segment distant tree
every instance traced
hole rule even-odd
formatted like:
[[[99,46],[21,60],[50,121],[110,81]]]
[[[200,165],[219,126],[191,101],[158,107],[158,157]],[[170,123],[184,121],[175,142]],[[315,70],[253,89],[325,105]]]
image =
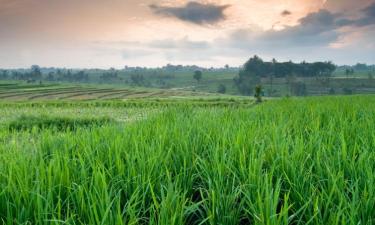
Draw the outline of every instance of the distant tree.
[[[54,73],[55,74],[54,72],[53,72],[49,72],[47,78],[48,81],[54,81],[55,79]]]
[[[225,66],[226,71],[227,70],[229,69],[229,65],[227,63]]]
[[[197,83],[198,81],[199,83],[202,78],[202,71],[198,70],[197,69],[194,73],[193,77],[196,81],[197,79]]]
[[[8,77],[8,71],[6,70],[1,70],[0,73],[0,79],[7,79]]]
[[[32,65],[31,68],[31,73],[30,78],[33,80],[41,79],[42,77],[42,73],[40,67],[37,65]]]
[[[293,63],[292,61],[284,62],[278,62],[274,59],[270,62],[265,62],[259,57],[255,55],[246,62],[241,69],[237,77],[234,78],[235,85],[236,85],[241,93],[246,95],[251,94],[249,90],[254,90],[255,86],[260,84],[262,78],[267,78],[271,83],[271,93],[273,90],[273,78],[286,78],[288,85],[289,87],[292,81],[290,80],[291,76],[296,77],[308,77],[325,78],[330,77],[335,70],[336,66],[330,62],[323,62],[307,63],[304,61],[301,63]]]
[[[77,72],[72,78],[74,81],[79,82],[87,82],[89,80],[88,75],[84,70],[80,70],[82,71]]]
[[[226,86],[224,84],[220,84],[218,87],[218,91],[217,92],[222,94],[226,93]]]
[[[246,70],[241,70],[239,73],[239,75],[233,79],[235,84],[239,90],[241,94],[248,95],[252,95],[253,93],[254,88],[255,90],[256,85],[260,85],[261,81],[261,79],[260,77],[255,75],[251,72],[245,71]]]
[[[136,85],[143,85],[144,83],[144,78],[142,74],[136,73],[135,74],[131,74],[130,78],[131,78],[132,83]]]
[[[118,80],[119,76],[118,78],[118,71],[116,69],[112,68],[107,72],[106,72],[99,77],[102,81],[108,82],[112,82]]]
[[[345,71],[346,78],[349,78],[350,73],[350,69],[348,67]]]
[[[367,64],[357,63],[354,67],[355,70],[360,71],[364,71],[368,70],[368,68]]]
[[[345,74],[347,79],[350,77],[348,76],[353,76],[354,74],[354,69],[352,68],[347,68],[345,70]]]
[[[256,100],[256,103],[261,103],[262,101],[262,87],[261,85],[257,85],[255,88],[255,94],[254,96]]]

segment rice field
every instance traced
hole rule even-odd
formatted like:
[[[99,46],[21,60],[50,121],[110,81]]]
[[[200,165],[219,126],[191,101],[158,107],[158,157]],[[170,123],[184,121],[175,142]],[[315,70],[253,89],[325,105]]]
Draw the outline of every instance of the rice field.
[[[4,102],[0,104],[0,224],[10,224],[194,224],[224,225],[239,224],[375,224],[375,96],[370,96],[290,98],[267,101],[261,104],[254,104],[249,100],[214,100],[210,99],[170,100],[95,101],[91,102],[71,101],[18,103]],[[25,124],[20,129],[13,124]]]
[[[0,83],[0,101],[42,101],[65,100],[110,100],[133,99],[152,98],[150,97],[163,98],[177,97],[190,96],[208,96],[211,95],[207,93],[173,90],[148,89],[126,88],[120,88],[108,85],[108,87],[102,86],[89,86],[75,85],[43,84],[39,85],[35,84],[9,83]]]

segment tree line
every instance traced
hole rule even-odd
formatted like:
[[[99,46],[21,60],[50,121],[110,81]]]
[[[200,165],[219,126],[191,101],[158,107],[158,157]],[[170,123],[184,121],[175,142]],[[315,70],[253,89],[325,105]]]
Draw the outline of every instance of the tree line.
[[[330,77],[337,67],[331,62],[320,62],[308,63],[304,61],[300,63],[295,63],[291,61],[285,62],[277,62],[274,58],[271,62],[264,61],[259,57],[255,55],[246,62],[240,70],[238,74],[234,79],[235,84],[241,93],[247,95],[252,94],[255,86],[260,84],[262,78],[268,78],[272,81],[273,78],[286,78],[287,82],[291,77],[312,77],[323,78]]]

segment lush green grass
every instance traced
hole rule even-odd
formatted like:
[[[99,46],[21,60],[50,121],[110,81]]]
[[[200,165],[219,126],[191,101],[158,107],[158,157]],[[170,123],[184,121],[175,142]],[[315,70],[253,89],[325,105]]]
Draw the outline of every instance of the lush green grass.
[[[0,129],[0,222],[7,224],[218,224],[375,224],[375,151],[375,96],[356,96],[351,97],[328,97],[274,100],[256,106],[238,107],[226,106],[197,107],[193,104],[169,104],[159,105],[146,117],[130,123],[119,123],[87,128],[79,127],[74,131],[65,130],[52,134],[52,128],[46,128],[36,132],[25,131],[11,132],[7,129]],[[25,108],[31,111],[39,106],[8,104],[1,107],[18,110]],[[100,115],[100,107],[116,111],[119,107],[90,105],[96,113]],[[59,110],[53,110],[53,117],[60,117]],[[141,113],[149,108],[140,108]],[[56,105],[46,107],[61,107]]]
[[[58,131],[75,130],[79,127],[85,127],[102,126],[109,123],[114,122],[113,120],[107,117],[95,118],[79,118],[57,117],[52,117],[48,115],[34,116],[22,115],[15,120],[8,123],[7,126],[10,131],[20,131],[24,130],[28,131],[33,130],[50,129]]]

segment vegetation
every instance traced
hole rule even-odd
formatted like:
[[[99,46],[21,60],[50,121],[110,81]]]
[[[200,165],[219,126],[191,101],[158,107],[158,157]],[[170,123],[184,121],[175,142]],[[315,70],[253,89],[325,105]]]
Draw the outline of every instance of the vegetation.
[[[309,63],[303,62],[298,64],[291,62],[286,62],[280,63],[275,60],[271,62],[265,62],[260,58],[258,56],[254,56],[248,60],[240,71],[238,77],[235,78],[235,82],[241,94],[249,95],[256,85],[261,85],[261,78],[266,78],[273,79],[274,77],[279,78],[285,78],[287,82],[288,86],[290,86],[292,82],[292,78],[296,76],[305,77],[323,78],[330,77],[335,70],[336,67],[330,62],[321,62]]]
[[[16,119],[17,120],[12,121],[8,124],[8,128],[10,131],[31,130],[38,130],[50,128],[60,131],[65,130],[75,130],[79,127],[102,126],[113,121],[109,118],[74,118],[52,117],[47,115],[35,116],[23,115]]]
[[[3,103],[1,107],[2,115],[13,116],[14,112],[24,111],[31,115],[36,111],[47,111],[52,118],[64,118],[66,110],[83,110],[84,118],[91,107],[90,114],[97,115],[112,109],[115,122],[103,125],[77,126],[75,131],[67,129],[57,130],[50,126],[44,126],[37,132],[22,129],[10,131],[4,125],[0,131],[0,222],[7,224],[233,224],[374,224],[375,180],[373,173],[375,162],[375,140],[371,132],[375,129],[375,105],[374,96],[356,96],[352,97],[327,97],[296,99],[291,98],[271,101],[252,107],[198,107],[184,103],[139,109],[138,112],[150,112],[147,116],[135,121],[122,122],[116,118],[132,108],[106,105],[102,106],[90,102],[42,103]],[[81,115],[71,111],[72,117]],[[44,120],[40,115],[35,120]]]
[[[352,89],[354,94],[363,93],[375,93],[375,81],[368,76],[375,73],[375,66],[358,63],[353,66],[339,66],[331,73],[335,66],[328,62],[300,63],[271,61],[267,63],[255,55],[243,67],[231,67],[227,65],[221,68],[204,68],[196,66],[168,65],[159,68],[127,67],[120,69],[111,68],[107,70],[101,69],[75,69],[53,68],[42,68],[36,65],[28,69],[22,69],[0,70],[0,82],[12,82],[34,84],[57,84],[64,85],[68,83],[72,85],[96,85],[109,86],[117,88],[154,88],[168,90],[176,90],[218,93],[221,86],[225,85],[225,94],[252,96],[256,85],[261,84],[264,88],[266,96],[275,97],[290,95],[304,96],[330,94],[329,90],[336,89],[335,94],[344,94],[343,89],[347,88]],[[198,71],[198,80],[194,78],[194,73]]]
[[[197,71],[194,72],[194,78],[198,83],[202,78],[202,71],[197,70]]]
[[[261,85],[257,85],[255,88],[255,93],[254,97],[256,98],[256,103],[261,103],[262,101],[262,87]]]

